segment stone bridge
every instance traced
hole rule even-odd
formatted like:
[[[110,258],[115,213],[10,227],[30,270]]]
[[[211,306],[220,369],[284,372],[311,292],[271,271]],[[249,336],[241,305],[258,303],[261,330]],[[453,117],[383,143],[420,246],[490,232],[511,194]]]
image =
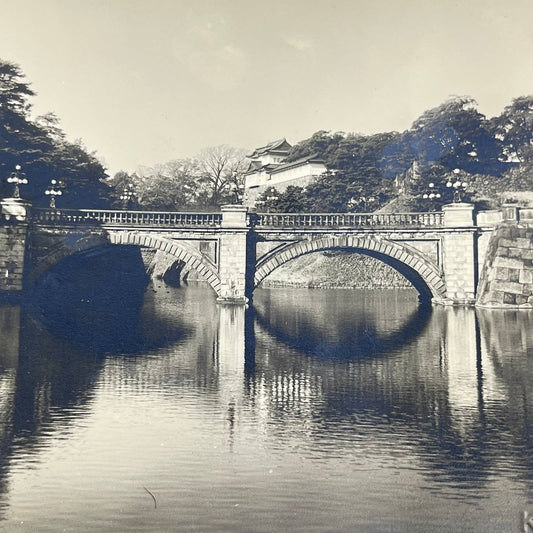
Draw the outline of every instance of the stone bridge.
[[[0,234],[0,293],[15,294],[27,289],[45,271],[72,254],[110,244],[129,245],[158,250],[196,270],[212,287],[220,302],[245,303],[251,299],[254,290],[268,274],[281,265],[299,256],[320,250],[339,249],[350,250],[375,257],[392,266],[406,277],[418,291],[422,299],[449,305],[469,305],[475,303],[479,277],[491,234],[502,217],[500,212],[482,212],[475,214],[471,204],[460,203],[444,206],[442,212],[379,214],[264,214],[249,213],[244,206],[224,206],[220,213],[195,213],[51,209],[33,208],[19,199],[5,199],[1,201]]]

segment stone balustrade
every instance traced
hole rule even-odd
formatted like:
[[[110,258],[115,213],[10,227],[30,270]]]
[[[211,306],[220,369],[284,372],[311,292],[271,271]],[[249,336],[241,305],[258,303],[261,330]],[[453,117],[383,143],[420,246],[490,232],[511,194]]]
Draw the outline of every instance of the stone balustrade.
[[[171,227],[178,226],[192,227],[197,226],[220,227],[222,220],[222,213],[160,212],[144,211],[96,210],[78,209],[80,210],[63,209],[33,208],[30,221],[34,224],[50,225],[59,224],[90,224],[136,226],[167,226]]]
[[[437,227],[443,226],[444,218],[444,212],[426,212],[424,213],[326,213],[322,214],[260,213],[255,214],[252,219],[252,225],[256,227],[277,227],[290,228],[323,227],[327,228],[336,227]]]

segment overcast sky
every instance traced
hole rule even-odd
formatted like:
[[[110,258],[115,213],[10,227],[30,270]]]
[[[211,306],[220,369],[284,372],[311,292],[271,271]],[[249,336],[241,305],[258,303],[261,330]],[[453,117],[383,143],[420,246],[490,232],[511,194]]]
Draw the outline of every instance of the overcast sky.
[[[105,162],[112,173],[194,155],[204,147],[225,144],[250,149],[284,136],[293,144],[320,129],[364,133],[407,129],[423,111],[439,104],[452,95],[472,95],[478,102],[480,111],[490,117],[498,114],[515,97],[533,93],[533,2],[529,0],[335,0],[16,0],[1,0],[0,58],[19,64],[38,95],[33,100],[35,114],[55,111],[70,139],[79,138]]]

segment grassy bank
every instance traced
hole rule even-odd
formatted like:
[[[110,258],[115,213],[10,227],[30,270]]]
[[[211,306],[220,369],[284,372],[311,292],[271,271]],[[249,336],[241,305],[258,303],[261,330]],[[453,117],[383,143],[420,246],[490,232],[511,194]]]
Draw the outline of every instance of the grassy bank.
[[[411,288],[410,283],[400,274],[391,267],[376,259],[365,255],[341,251],[308,253],[281,266],[275,270],[263,281],[262,286],[269,287],[282,287],[286,286],[295,287],[331,288],[362,288],[373,289],[396,288]]]

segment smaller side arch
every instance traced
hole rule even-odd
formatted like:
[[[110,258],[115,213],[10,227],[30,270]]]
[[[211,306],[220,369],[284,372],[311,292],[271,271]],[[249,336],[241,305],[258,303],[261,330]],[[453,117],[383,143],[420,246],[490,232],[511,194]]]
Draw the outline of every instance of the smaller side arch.
[[[378,258],[389,264],[405,276],[419,292],[423,296],[430,298],[443,299],[446,293],[446,287],[442,276],[437,266],[419,252],[391,241],[370,236],[358,236],[347,235],[326,237],[297,242],[285,248],[278,253],[267,257],[257,265],[254,280],[254,288],[258,286],[272,271],[294,258],[317,251],[336,248],[353,249],[362,253]]]
[[[93,248],[109,245],[109,241],[106,235],[101,233],[93,233],[86,235],[74,235],[60,236],[60,240],[51,246],[49,252],[39,258],[34,258],[34,264],[29,273],[27,278],[30,283],[34,282],[45,272],[64,259],[78,252],[81,252]]]
[[[109,233],[109,242],[112,244],[141,246],[163,251],[168,254],[173,256],[182,261],[189,267],[197,271],[210,285],[218,295],[220,295],[221,281],[215,266],[206,258],[190,245],[162,237],[154,235],[124,231]]]
[[[39,258],[35,258],[35,263],[28,275],[28,282],[33,283],[44,273],[62,260],[76,253],[103,246],[116,245],[129,245],[147,247],[162,251],[185,263],[188,267],[196,270],[210,285],[216,293],[220,295],[221,281],[215,266],[190,245],[153,235],[124,231],[118,232],[98,233],[87,235],[64,235],[53,245],[48,253]]]

